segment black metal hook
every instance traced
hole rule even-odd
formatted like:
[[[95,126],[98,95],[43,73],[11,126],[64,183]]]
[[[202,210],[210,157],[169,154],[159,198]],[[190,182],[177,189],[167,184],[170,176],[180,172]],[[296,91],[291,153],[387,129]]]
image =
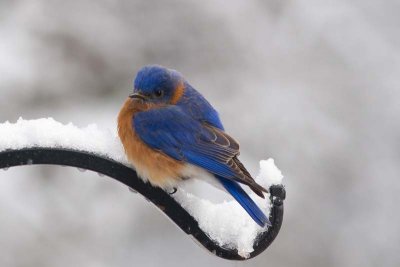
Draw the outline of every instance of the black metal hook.
[[[37,147],[35,148],[27,148],[12,150],[7,150],[0,152],[0,168],[6,168],[16,166],[38,164],[61,165],[81,168],[101,173],[121,182],[144,196],[163,212],[188,235],[192,235],[197,241],[209,251],[221,258],[232,260],[244,260],[252,258],[258,255],[266,249],[274,241],[280,230],[282,223],[284,210],[283,203],[286,194],[283,185],[270,186],[270,195],[272,206],[270,214],[270,219],[272,226],[266,231],[260,234],[256,239],[253,247],[254,251],[246,258],[239,255],[237,250],[220,246],[205,233],[200,228],[197,221],[173,198],[166,192],[160,189],[154,187],[140,179],[133,169],[111,159],[91,153],[61,148],[45,148]]]

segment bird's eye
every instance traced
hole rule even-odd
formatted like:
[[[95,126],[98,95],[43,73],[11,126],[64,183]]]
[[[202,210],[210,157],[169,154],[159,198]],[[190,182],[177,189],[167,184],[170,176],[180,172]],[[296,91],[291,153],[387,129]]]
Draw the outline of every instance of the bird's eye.
[[[164,92],[162,90],[158,90],[155,92],[155,96],[158,97],[162,97]]]

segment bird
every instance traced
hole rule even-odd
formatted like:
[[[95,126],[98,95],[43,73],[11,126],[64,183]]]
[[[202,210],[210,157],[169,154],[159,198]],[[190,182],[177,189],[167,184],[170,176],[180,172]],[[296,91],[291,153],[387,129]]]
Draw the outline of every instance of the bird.
[[[269,193],[266,189],[257,183],[239,160],[239,145],[237,141],[226,133],[218,113],[202,94],[189,84],[180,72],[158,65],[148,65],[141,68],[137,73],[133,83],[133,91],[125,101],[118,115],[118,134],[128,160],[133,166],[140,177],[154,186],[165,190],[177,187],[180,182],[187,179],[207,177],[224,189],[236,200],[260,227],[271,226],[269,219],[244,190],[240,184],[247,186],[261,198],[265,198],[264,193]]]

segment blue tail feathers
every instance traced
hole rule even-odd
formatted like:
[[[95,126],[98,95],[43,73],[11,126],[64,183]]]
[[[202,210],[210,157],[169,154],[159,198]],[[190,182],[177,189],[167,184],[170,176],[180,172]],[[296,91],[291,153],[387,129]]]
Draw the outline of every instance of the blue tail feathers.
[[[248,195],[237,182],[229,180],[225,178],[220,177],[216,176],[223,186],[234,198],[246,211],[252,218],[256,223],[262,227],[266,225],[271,225],[270,221],[260,209],[257,205]]]

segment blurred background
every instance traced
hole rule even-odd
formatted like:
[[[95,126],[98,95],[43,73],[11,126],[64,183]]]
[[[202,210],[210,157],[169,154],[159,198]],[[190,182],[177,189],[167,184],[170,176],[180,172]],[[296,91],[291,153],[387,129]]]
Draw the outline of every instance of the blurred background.
[[[101,128],[115,129],[117,112],[132,88],[133,76],[142,65],[155,63],[179,70],[193,86],[202,92],[219,111],[228,132],[241,142],[241,159],[253,174],[257,174],[259,160],[272,157],[285,176],[288,195],[285,205],[286,212],[281,232],[270,248],[257,258],[246,262],[229,262],[214,257],[198,246],[152,206],[120,184],[90,172],[81,173],[72,168],[38,166],[13,168],[0,174],[0,266],[343,266],[400,266],[400,193],[400,33],[400,2],[396,0],[376,1],[256,0],[157,1],[153,0],[46,1],[0,0],[0,121],[52,117],[64,123],[72,122],[80,127],[94,122]]]

